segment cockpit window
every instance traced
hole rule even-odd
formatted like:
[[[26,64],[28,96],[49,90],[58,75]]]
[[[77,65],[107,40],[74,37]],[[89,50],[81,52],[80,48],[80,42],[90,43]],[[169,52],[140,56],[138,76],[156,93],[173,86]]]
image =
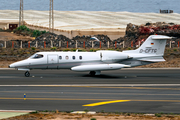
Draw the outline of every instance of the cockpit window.
[[[30,57],[32,59],[36,59],[43,58],[43,55],[41,54],[35,54]]]

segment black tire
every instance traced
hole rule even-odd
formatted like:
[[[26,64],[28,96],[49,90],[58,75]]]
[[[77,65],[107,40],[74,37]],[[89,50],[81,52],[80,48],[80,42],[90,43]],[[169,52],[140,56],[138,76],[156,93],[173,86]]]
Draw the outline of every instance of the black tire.
[[[95,76],[96,72],[94,71],[90,71],[90,73],[89,73],[91,76]]]
[[[30,72],[28,71],[26,71],[24,75],[26,76],[24,77],[29,77],[30,76]]]

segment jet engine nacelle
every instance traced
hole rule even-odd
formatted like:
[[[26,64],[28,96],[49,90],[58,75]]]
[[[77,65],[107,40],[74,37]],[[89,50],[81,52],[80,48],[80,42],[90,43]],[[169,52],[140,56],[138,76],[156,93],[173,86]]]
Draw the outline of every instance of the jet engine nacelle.
[[[107,62],[110,61],[108,62],[112,61],[115,62],[116,61],[120,61],[126,59],[128,59],[130,57],[126,54],[121,52],[115,51],[98,51],[96,52],[100,52],[101,59],[103,62]]]

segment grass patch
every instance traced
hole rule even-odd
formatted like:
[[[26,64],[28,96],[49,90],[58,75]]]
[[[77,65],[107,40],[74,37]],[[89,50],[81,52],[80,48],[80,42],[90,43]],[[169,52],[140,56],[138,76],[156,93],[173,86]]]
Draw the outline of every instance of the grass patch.
[[[154,115],[157,117],[161,117],[161,114],[157,113]]]

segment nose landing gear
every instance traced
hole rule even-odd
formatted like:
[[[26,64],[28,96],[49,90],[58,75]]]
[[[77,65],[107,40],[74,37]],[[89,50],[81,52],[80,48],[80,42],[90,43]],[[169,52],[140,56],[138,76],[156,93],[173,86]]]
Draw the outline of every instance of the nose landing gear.
[[[26,71],[24,75],[26,76],[24,77],[29,77],[30,76],[30,72],[28,71]]]

